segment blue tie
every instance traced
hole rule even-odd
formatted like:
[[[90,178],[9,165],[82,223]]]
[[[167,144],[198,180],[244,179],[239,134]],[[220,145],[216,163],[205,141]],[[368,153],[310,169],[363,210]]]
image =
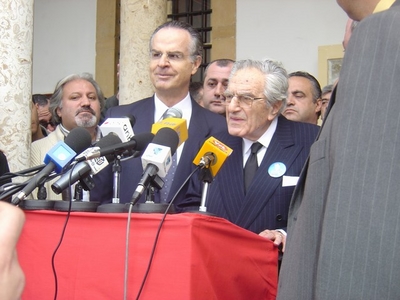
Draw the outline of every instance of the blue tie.
[[[172,163],[170,168],[167,173],[167,174],[164,179],[164,185],[160,192],[161,203],[165,203],[169,202],[168,195],[174,179],[175,169],[176,171],[177,164],[176,151],[175,153],[172,157]]]

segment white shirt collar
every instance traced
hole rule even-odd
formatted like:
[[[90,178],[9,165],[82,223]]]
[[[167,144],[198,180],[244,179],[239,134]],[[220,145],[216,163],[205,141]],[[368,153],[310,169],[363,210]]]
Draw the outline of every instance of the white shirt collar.
[[[182,111],[182,119],[186,119],[187,125],[188,128],[190,122],[192,110],[192,104],[190,95],[188,92],[188,95],[172,107],[177,108]],[[154,98],[155,106],[154,121],[155,122],[157,122],[169,107],[162,102],[157,96],[155,93]]]
[[[278,118],[274,118],[267,130],[264,133],[258,140],[263,146],[263,147],[268,148],[269,145],[276,130],[278,121]],[[249,140],[245,138],[243,138],[243,154],[247,154],[247,157],[250,153],[250,148],[254,141]]]

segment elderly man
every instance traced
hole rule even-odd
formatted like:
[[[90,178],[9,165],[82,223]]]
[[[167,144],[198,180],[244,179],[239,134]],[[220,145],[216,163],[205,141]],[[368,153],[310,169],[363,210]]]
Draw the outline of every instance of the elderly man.
[[[288,119],[293,121],[310,123],[313,124],[317,124],[321,109],[321,88],[316,78],[307,72],[298,71],[289,74],[289,84],[287,106],[283,114]]]
[[[101,132],[98,127],[98,123],[100,119],[100,112],[104,102],[104,96],[98,84],[93,78],[90,73],[68,75],[57,83],[55,90],[50,99],[50,110],[52,114],[54,123],[57,124],[57,128],[46,137],[32,143],[31,150],[31,166],[37,166],[43,163],[44,158],[46,154],[58,141],[62,141],[74,127],[84,127],[90,134],[94,143],[101,138]],[[51,200],[61,200],[62,196],[54,193],[50,187],[54,180],[46,183],[47,198]],[[36,192],[33,192],[33,198],[36,198]]]
[[[162,190],[154,192],[154,202],[166,202],[170,201],[194,168],[192,161],[200,148],[204,139],[221,130],[226,130],[226,123],[223,117],[213,113],[199,105],[189,94],[189,87],[191,76],[195,74],[201,63],[203,47],[200,34],[188,24],[176,21],[171,21],[159,26],[153,33],[150,39],[149,51],[150,57],[150,78],[155,90],[155,95],[131,104],[109,108],[106,117],[119,117],[133,114],[136,120],[133,129],[135,133],[150,132],[153,123],[157,122],[168,109],[172,107],[182,110],[183,118],[187,120],[188,130],[188,140],[177,149],[176,155],[177,167],[168,191],[165,185]],[[142,175],[143,170],[140,158],[121,162],[121,178],[120,203],[130,202],[133,194]],[[103,185],[110,189],[104,194],[97,197],[104,202],[111,202],[112,196],[112,173],[110,169],[106,169],[98,174],[102,179]],[[177,196],[177,202],[185,195],[187,187],[185,186]],[[145,201],[144,194],[140,202]]]
[[[210,186],[207,203],[207,211],[229,220],[235,224],[272,240],[277,244],[284,242],[284,238],[290,199],[296,183],[296,178],[299,174],[309,153],[309,149],[318,132],[318,126],[290,121],[279,115],[285,106],[288,86],[286,70],[277,63],[270,60],[261,61],[243,60],[235,63],[230,76],[228,88],[225,93],[226,101],[226,118],[229,132],[214,135],[217,139],[233,149],[232,153],[227,159]],[[193,178],[186,199],[177,206],[184,211],[200,205],[201,189],[201,183],[197,178]]]
[[[225,100],[224,93],[228,85],[229,76],[233,65],[234,61],[230,59],[218,59],[213,61],[206,67],[204,75],[203,88],[203,96],[202,98],[203,106],[211,111],[225,116]]]
[[[358,0],[337,0],[339,4],[353,20],[361,21],[353,32],[346,50],[335,95],[331,99],[330,106],[317,141],[313,145],[308,162],[301,175],[293,197],[289,213],[288,240],[280,274],[278,298],[283,300],[336,299],[400,299],[400,254],[400,204],[399,182],[400,174],[400,127],[398,121],[400,113],[400,86],[398,82],[400,75],[400,36],[398,32],[400,25],[400,1]]]

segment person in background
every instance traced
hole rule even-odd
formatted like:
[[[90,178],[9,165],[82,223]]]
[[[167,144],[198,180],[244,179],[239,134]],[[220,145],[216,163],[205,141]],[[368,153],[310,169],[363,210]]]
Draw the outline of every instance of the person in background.
[[[333,85],[331,84],[329,85],[324,86],[321,93],[321,115],[321,120],[323,121],[331,96],[333,88]]]
[[[287,243],[279,278],[277,300],[342,299],[400,299],[400,265],[400,196],[399,189],[400,167],[400,128],[399,124],[400,106],[400,66],[400,1],[386,0],[336,0],[351,19],[360,21],[352,34],[345,53],[336,90],[332,97],[318,138],[312,147],[309,158],[301,174],[290,205]]]
[[[55,124],[54,124],[52,119],[52,115],[49,109],[49,100],[47,96],[43,94],[34,94],[33,96],[32,94],[32,99],[36,107],[36,108],[38,115],[40,125],[41,125],[45,128],[48,133],[54,131],[55,129]]]
[[[20,299],[25,285],[25,276],[18,260],[16,249],[17,244],[25,221],[25,217],[23,211],[17,207],[3,201],[0,201],[0,299],[5,300],[15,300]]]
[[[190,96],[189,87],[191,78],[197,71],[201,63],[203,47],[201,36],[193,27],[186,23],[178,21],[169,21],[157,27],[150,38],[149,49],[150,66],[149,64],[150,78],[155,90],[155,94],[149,97],[130,104],[110,108],[107,112],[106,117],[121,117],[132,114],[136,121],[133,127],[134,134],[151,132],[152,124],[158,121],[167,110],[172,107],[182,111],[182,118],[186,120],[188,128],[188,140],[179,146],[175,154],[176,162],[176,169],[170,168],[170,173],[166,175],[172,178],[172,184],[150,194],[155,202],[165,203],[170,201],[195,167],[192,161],[201,147],[205,139],[219,131],[226,130],[226,123],[223,117],[202,107]],[[140,159],[130,159],[121,162],[120,191],[120,203],[129,203],[143,173],[143,167]],[[111,168],[107,168],[98,174],[102,181],[102,185],[108,189],[105,194],[96,196],[106,202],[111,202],[113,192],[112,189],[113,175]],[[187,191],[186,184],[180,191],[175,201],[182,199]],[[145,194],[139,201],[145,202]]]
[[[234,61],[230,59],[218,59],[213,61],[206,67],[204,75],[203,94],[203,106],[211,111],[225,116],[225,100],[224,93],[228,85],[228,81],[229,77]]]
[[[104,104],[104,96],[98,84],[89,73],[84,73],[80,74],[73,74],[65,77],[58,82],[50,101],[50,111],[53,117],[53,122],[57,125],[55,130],[46,137],[32,143],[31,148],[31,167],[37,166],[43,163],[46,153],[58,142],[64,140],[71,130],[77,127],[82,127],[88,130],[94,143],[99,140],[101,136],[101,132],[98,126],[100,118],[100,111]],[[51,189],[51,185],[55,180],[44,183],[49,200],[62,200],[62,194],[56,195]],[[33,198],[35,198],[36,192],[33,192]],[[85,192],[85,200],[88,196]],[[100,184],[97,188],[101,188]]]
[[[191,82],[189,88],[189,92],[191,96],[199,105],[204,107],[203,104],[203,82]]]
[[[31,107],[31,142],[38,140],[45,137],[48,134],[46,128],[41,125],[40,126],[39,119],[37,110],[37,106],[32,102]]]
[[[298,71],[289,74],[289,84],[287,104],[286,108],[283,113],[286,118],[293,121],[310,123],[317,125],[321,110],[321,88],[316,78],[307,72]]]

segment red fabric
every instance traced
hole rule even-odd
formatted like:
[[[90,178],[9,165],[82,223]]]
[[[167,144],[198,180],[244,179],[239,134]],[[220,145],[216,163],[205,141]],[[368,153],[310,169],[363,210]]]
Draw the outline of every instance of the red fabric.
[[[277,248],[269,241],[253,233],[238,227],[223,219],[197,214],[178,214],[167,216],[162,228],[151,269],[140,298],[142,299],[275,299],[277,280]],[[55,265],[58,281],[58,300],[82,299],[123,299],[124,283],[125,238],[127,219],[127,214],[80,213],[76,212],[71,214],[64,238],[55,258]],[[18,246],[19,261],[26,275],[26,285],[22,299],[53,299],[55,290],[55,281],[51,265],[51,258],[61,236],[62,229],[66,219],[66,212],[26,211],[26,222]],[[158,214],[132,214],[129,247],[128,299],[135,299],[148,264],[155,237],[162,215]]]

